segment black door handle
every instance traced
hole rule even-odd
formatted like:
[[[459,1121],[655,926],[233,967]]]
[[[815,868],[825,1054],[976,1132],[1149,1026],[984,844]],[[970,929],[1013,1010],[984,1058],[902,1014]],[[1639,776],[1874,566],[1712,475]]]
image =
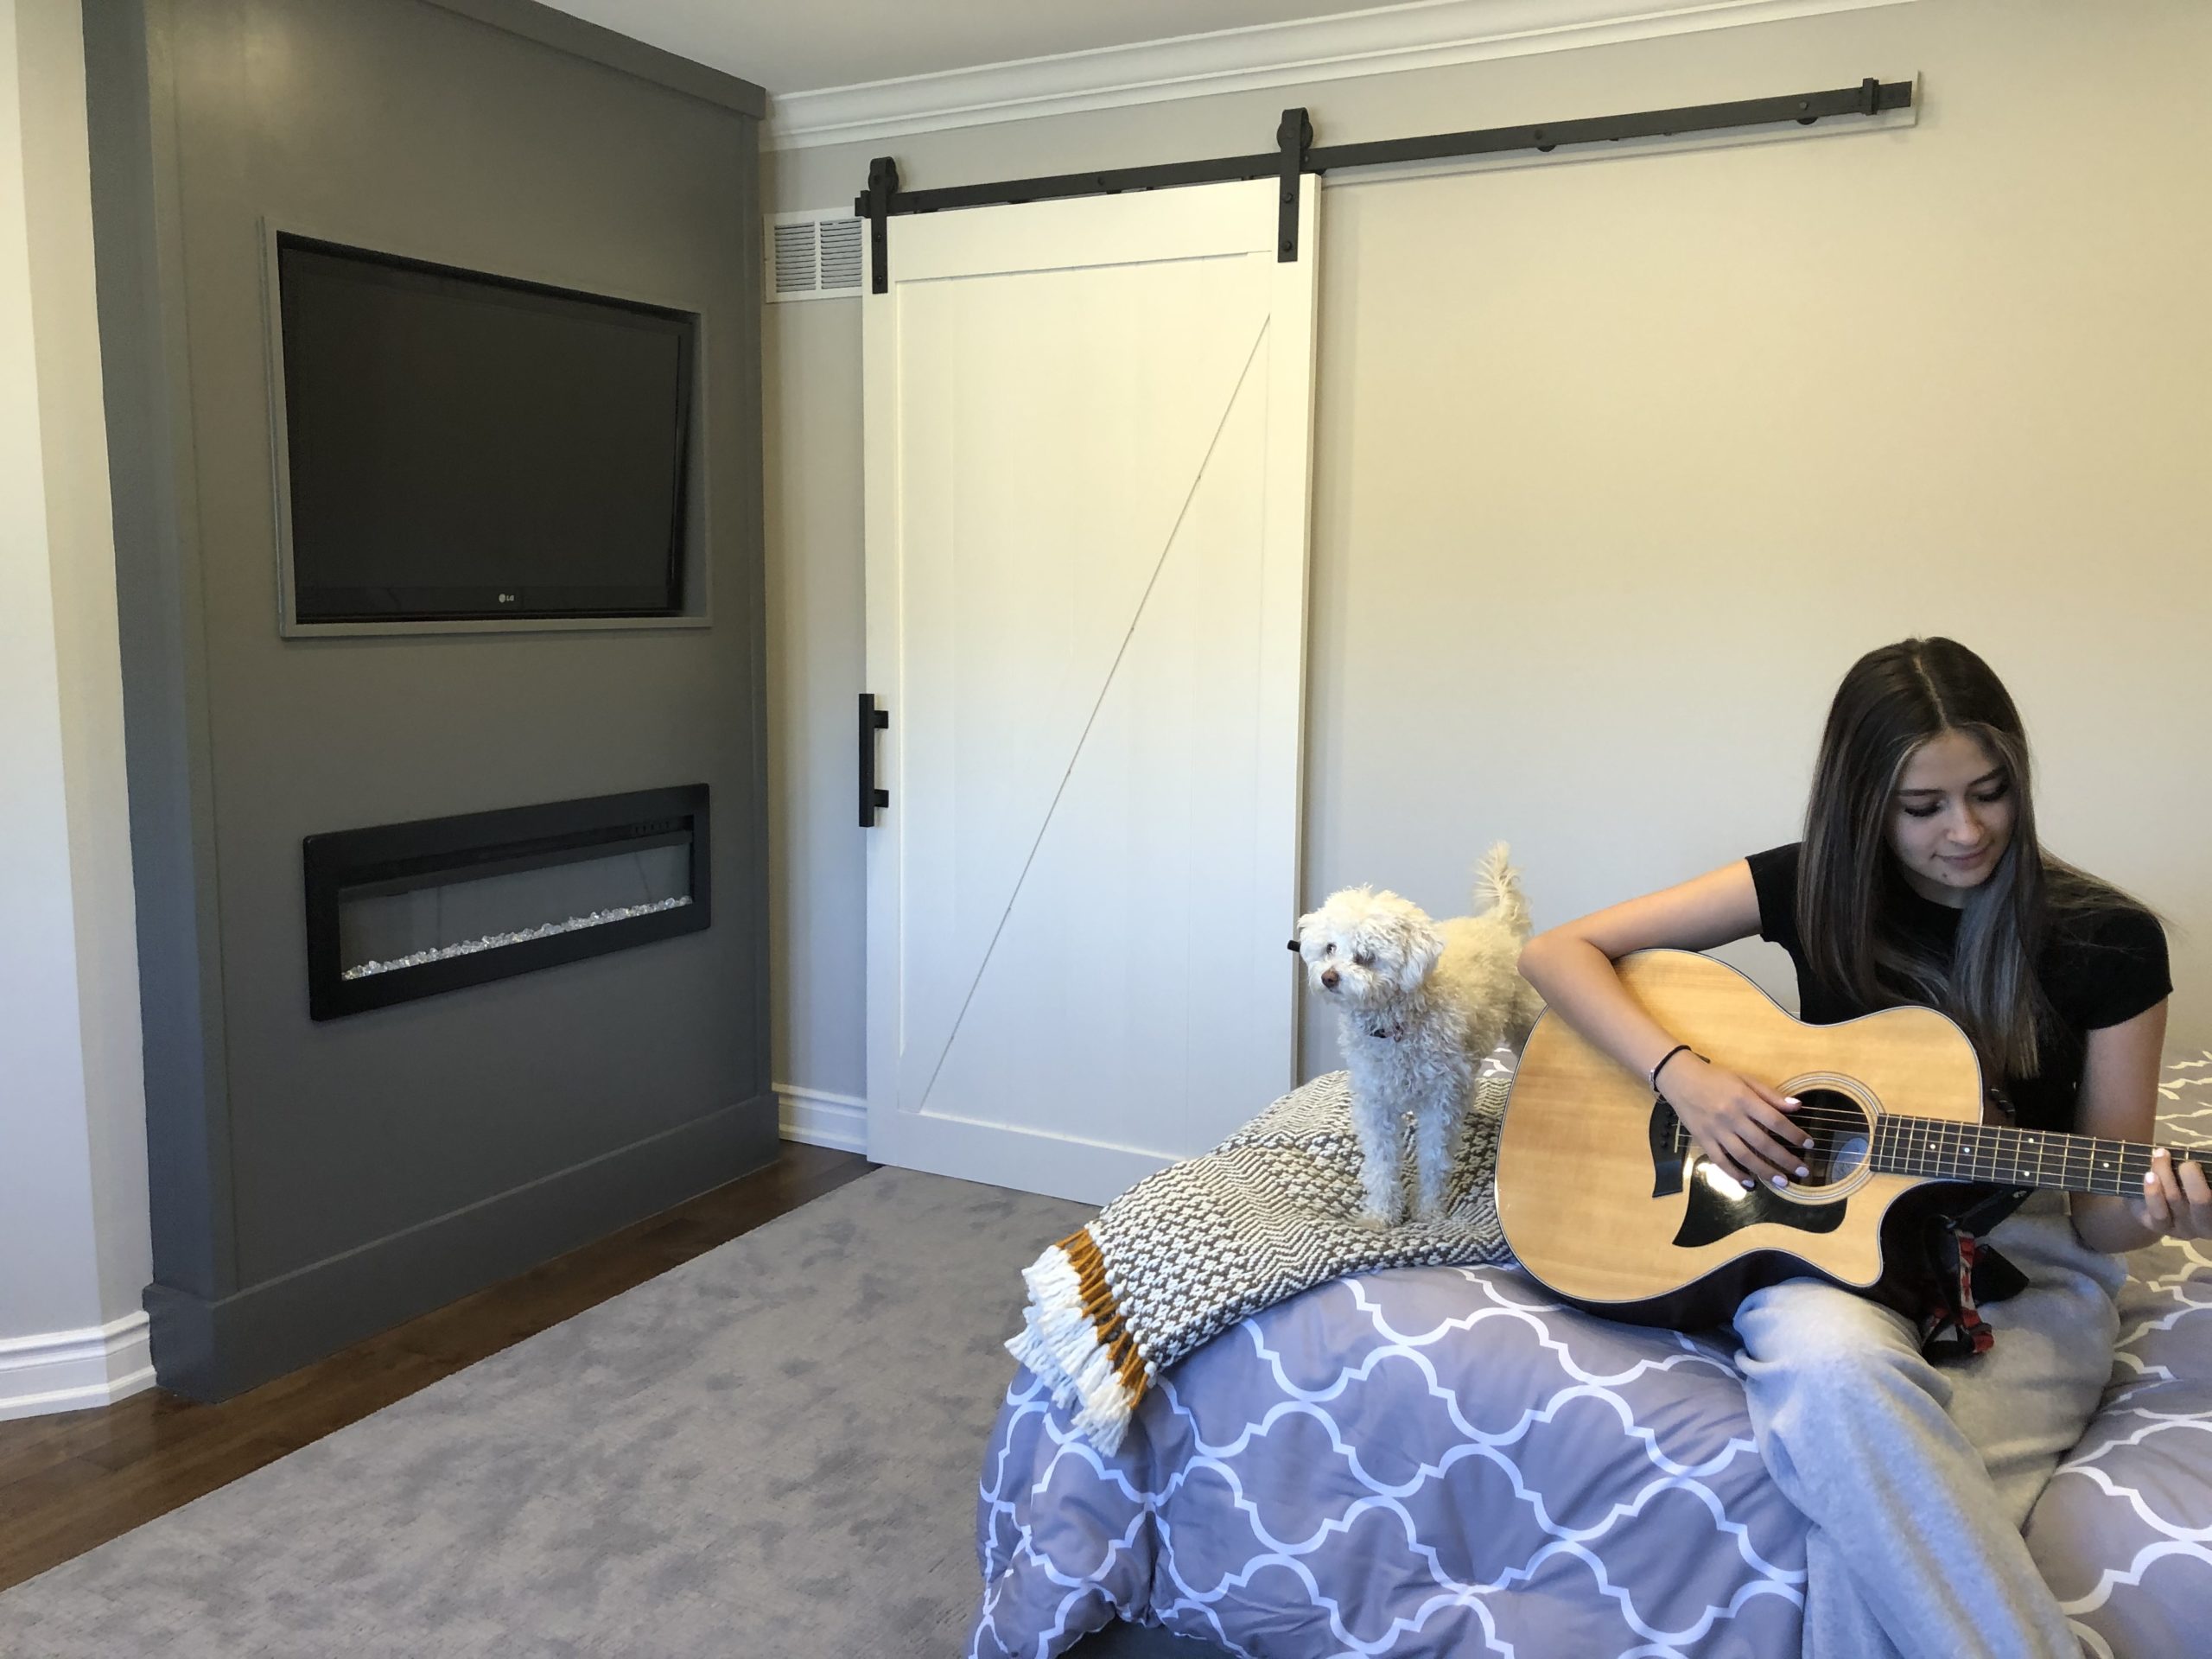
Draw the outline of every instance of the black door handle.
[[[859,786],[859,822],[861,828],[874,828],[876,810],[890,804],[889,791],[876,786],[876,731],[887,729],[891,720],[887,710],[876,709],[874,695],[863,691],[858,698]]]

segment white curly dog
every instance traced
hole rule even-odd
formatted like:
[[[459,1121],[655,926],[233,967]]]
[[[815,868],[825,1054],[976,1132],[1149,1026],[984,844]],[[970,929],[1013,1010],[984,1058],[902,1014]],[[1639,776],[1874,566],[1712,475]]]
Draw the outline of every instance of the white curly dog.
[[[1360,1220],[1373,1225],[1394,1225],[1404,1217],[1402,1120],[1413,1113],[1418,1193],[1414,1214],[1425,1218],[1440,1213],[1446,1181],[1456,1159],[1473,1083],[1484,1059],[1503,1042],[1519,1046],[1543,1007],[1541,997],[1516,970],[1518,955],[1532,928],[1525,899],[1503,842],[1487,853],[1477,873],[1477,899],[1488,901],[1484,913],[1437,922],[1400,895],[1361,886],[1341,890],[1300,920],[1294,941],[1312,988],[1336,1004],[1341,1050],[1349,1070],[1365,1197]]]

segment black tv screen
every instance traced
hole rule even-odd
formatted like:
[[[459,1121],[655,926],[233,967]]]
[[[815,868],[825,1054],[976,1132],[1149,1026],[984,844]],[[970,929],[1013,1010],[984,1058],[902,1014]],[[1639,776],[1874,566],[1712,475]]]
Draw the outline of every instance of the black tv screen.
[[[681,611],[695,319],[690,315],[281,235],[277,242],[294,613],[300,622],[670,614]]]

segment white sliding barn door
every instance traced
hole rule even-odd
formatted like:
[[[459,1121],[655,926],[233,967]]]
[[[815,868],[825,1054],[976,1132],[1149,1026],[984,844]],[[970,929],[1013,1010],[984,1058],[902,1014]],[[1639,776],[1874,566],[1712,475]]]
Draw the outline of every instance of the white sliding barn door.
[[[1293,1084],[1296,963],[1285,948],[1296,916],[1319,190],[1302,178],[1299,259],[1277,260],[1277,183],[1268,180],[892,218],[888,225],[889,292],[863,297],[868,689],[888,712],[877,775],[891,798],[868,836],[868,1154],[873,1160],[1097,1203],[1172,1159],[1205,1149]]]

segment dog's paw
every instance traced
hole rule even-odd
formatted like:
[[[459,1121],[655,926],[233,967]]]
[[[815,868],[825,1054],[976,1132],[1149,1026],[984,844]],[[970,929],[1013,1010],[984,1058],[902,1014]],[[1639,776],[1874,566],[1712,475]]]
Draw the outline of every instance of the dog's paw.
[[[1387,1230],[1400,1224],[1401,1217],[1395,1214],[1369,1206],[1363,1206],[1353,1213],[1351,1218],[1355,1225],[1376,1230]]]

